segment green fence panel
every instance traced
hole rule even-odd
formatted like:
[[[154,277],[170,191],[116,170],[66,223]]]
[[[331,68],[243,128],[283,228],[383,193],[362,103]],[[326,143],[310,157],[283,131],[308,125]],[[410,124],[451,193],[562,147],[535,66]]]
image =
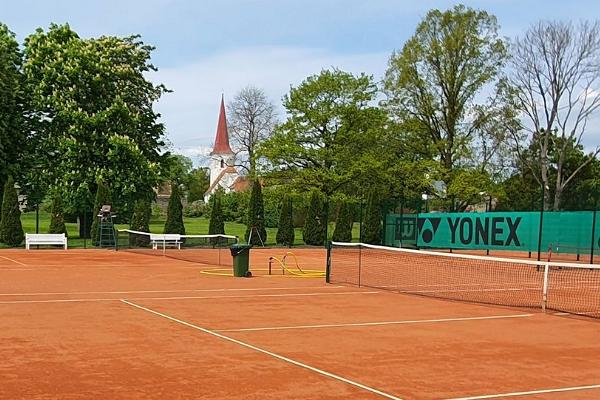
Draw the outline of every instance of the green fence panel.
[[[540,217],[540,212],[491,212],[489,213],[434,213],[403,215],[391,214],[386,216],[385,245],[400,247],[507,250],[537,252],[538,248]],[[592,232],[593,212],[589,211],[578,212],[543,212],[541,251],[546,252],[551,245],[554,252],[585,254],[589,254],[593,237],[596,248],[600,250],[600,217],[597,215],[596,232]]]

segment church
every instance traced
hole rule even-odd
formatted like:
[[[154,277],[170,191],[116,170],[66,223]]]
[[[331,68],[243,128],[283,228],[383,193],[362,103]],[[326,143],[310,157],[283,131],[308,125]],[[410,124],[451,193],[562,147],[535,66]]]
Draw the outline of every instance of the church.
[[[224,99],[222,95],[216,133],[214,143],[212,150],[209,154],[210,158],[209,164],[210,178],[210,182],[209,187],[204,196],[204,201],[208,202],[212,194],[220,188],[226,193],[234,191],[239,192],[246,190],[249,186],[249,182],[246,177],[239,174],[236,165],[236,155],[230,147]]]

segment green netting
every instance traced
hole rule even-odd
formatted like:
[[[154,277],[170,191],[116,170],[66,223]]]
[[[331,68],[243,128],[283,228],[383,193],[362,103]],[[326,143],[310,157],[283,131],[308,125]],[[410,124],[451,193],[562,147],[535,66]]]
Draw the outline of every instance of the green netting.
[[[397,247],[509,250],[534,252],[538,250],[540,216],[540,212],[493,212],[489,213],[437,213],[415,214],[390,214],[386,216],[385,245]],[[577,212],[543,212],[541,250],[545,252],[550,248],[561,253],[589,254],[593,243],[595,255],[600,252],[600,215],[596,215],[595,232],[592,233],[594,212],[589,211]]]

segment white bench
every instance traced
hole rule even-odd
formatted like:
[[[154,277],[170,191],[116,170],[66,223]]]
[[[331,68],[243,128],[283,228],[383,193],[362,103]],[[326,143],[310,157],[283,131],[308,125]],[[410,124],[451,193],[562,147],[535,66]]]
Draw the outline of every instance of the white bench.
[[[66,251],[67,248],[67,238],[64,233],[60,234],[34,234],[26,233],[26,249],[29,250],[31,245],[59,245],[63,246]]]
[[[152,245],[153,250],[157,250],[159,246],[162,247],[177,247],[179,250],[181,247],[181,235],[177,234],[150,234],[150,238]]]

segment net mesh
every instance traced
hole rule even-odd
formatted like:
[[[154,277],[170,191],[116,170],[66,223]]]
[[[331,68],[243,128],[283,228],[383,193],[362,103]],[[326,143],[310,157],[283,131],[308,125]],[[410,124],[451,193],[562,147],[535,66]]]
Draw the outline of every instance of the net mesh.
[[[360,244],[332,243],[328,261],[330,283],[340,283],[384,289],[405,293],[451,300],[517,307],[540,308],[600,318],[600,267],[569,263],[551,263],[456,254],[449,254]]]
[[[164,256],[180,260],[211,265],[228,266],[232,266],[232,257],[229,248],[232,245],[238,243],[238,237],[229,235],[189,235],[167,234],[155,234],[130,230],[118,230],[117,250],[122,251],[126,251],[155,256]]]

